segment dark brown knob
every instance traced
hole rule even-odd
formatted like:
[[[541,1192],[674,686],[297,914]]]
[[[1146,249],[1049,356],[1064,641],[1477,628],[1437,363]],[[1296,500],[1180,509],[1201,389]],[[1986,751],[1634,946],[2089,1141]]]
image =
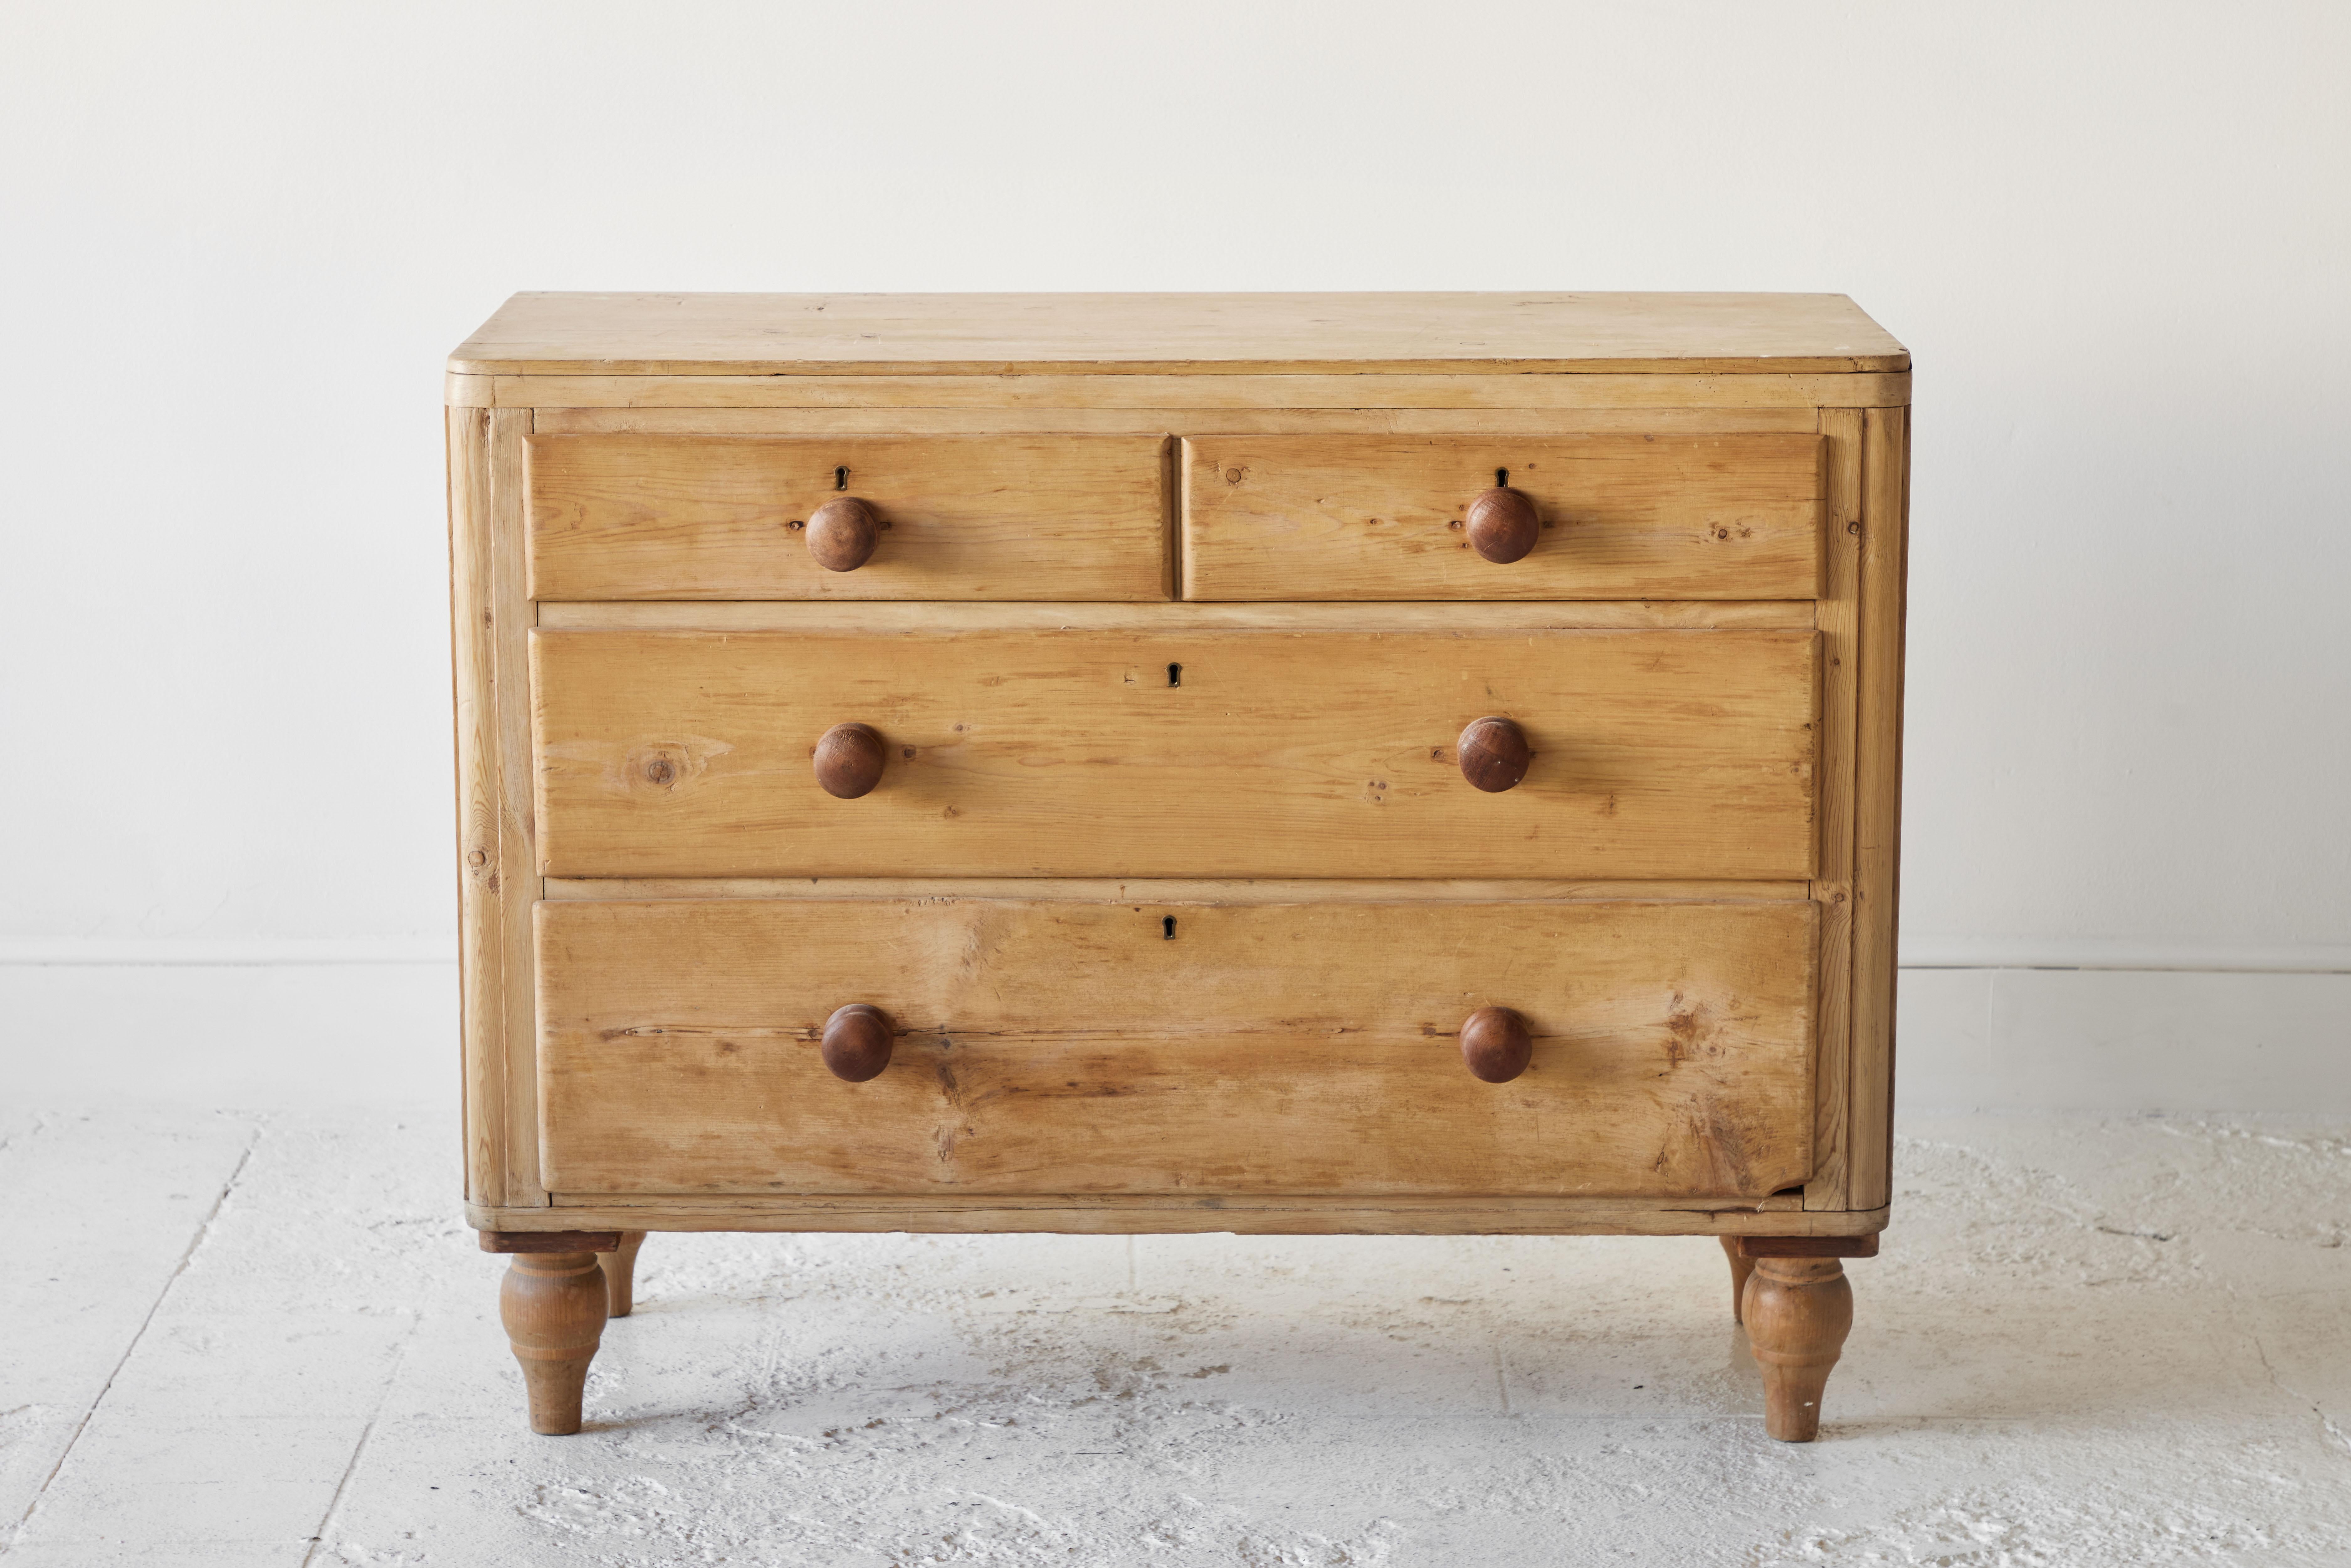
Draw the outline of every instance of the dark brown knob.
[[[887,755],[883,738],[873,728],[860,723],[848,723],[833,726],[820,737],[813,750],[813,768],[819,782],[829,794],[841,799],[857,799],[872,791],[881,780]]]
[[[1498,563],[1515,562],[1529,554],[1537,543],[1541,525],[1533,501],[1522,492],[1504,486],[1487,490],[1471,501],[1466,512],[1465,529],[1468,543],[1485,559]]]
[[[831,571],[850,571],[862,565],[873,555],[881,525],[870,506],[855,497],[841,497],[828,501],[815,510],[807,521],[805,531],[808,547],[818,564]]]
[[[828,1070],[842,1080],[853,1083],[868,1082],[884,1071],[892,1057],[895,1030],[888,1015],[871,1004],[856,1003],[840,1008],[829,1017],[821,1040],[820,1055]]]
[[[1507,717],[1489,716],[1474,720],[1460,735],[1457,747],[1460,772],[1472,786],[1484,792],[1501,792],[1512,789],[1525,778],[1532,755],[1522,729]]]
[[[1470,1072],[1483,1082],[1497,1083],[1510,1082],[1524,1072],[1531,1060],[1532,1038],[1522,1018],[1511,1009],[1489,1006],[1473,1011],[1459,1030],[1460,1051]]]

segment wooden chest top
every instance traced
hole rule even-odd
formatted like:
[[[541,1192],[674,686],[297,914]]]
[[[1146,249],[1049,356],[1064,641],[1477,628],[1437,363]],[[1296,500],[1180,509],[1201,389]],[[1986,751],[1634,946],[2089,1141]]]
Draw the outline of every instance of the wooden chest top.
[[[464,375],[776,375],[1085,373],[1851,373],[1907,371],[1908,352],[1844,295],[1678,293],[829,294],[517,293],[451,356],[449,371]]]

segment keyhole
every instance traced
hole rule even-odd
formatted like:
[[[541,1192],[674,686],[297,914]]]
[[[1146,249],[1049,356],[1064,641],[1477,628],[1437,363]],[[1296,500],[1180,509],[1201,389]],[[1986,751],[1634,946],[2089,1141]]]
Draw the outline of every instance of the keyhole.
[[[847,487],[847,479],[849,469],[845,465],[835,467],[835,491],[844,491]]]
[[[1181,680],[1182,665],[1178,663],[1171,663],[1166,666],[1167,686],[1173,688],[1180,686]]]
[[[1176,917],[1169,915],[1162,918],[1163,940],[1175,940],[1176,922]]]
[[[1507,488],[1509,485],[1509,470],[1505,467],[1499,467],[1495,472],[1495,488]]]

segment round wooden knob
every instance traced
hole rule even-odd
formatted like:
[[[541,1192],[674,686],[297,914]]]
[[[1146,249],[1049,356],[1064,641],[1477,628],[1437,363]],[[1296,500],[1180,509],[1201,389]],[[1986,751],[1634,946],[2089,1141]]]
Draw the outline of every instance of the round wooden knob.
[[[1520,783],[1527,772],[1532,755],[1522,728],[1507,717],[1489,716],[1473,721],[1460,735],[1457,747],[1460,770],[1470,785],[1484,792],[1505,792]]]
[[[881,736],[870,727],[856,722],[833,726],[820,737],[813,750],[813,769],[821,787],[830,794],[840,799],[857,799],[872,791],[882,779],[887,752]]]
[[[894,1027],[887,1014],[869,1004],[856,1003],[840,1008],[830,1016],[821,1039],[820,1054],[826,1067],[840,1079],[853,1083],[868,1082],[880,1074],[889,1064],[894,1041]]]
[[[854,497],[840,497],[823,503],[809,517],[805,530],[808,547],[818,564],[831,571],[850,571],[862,565],[872,557],[878,542],[879,520],[869,505]]]
[[[1491,1083],[1508,1082],[1521,1074],[1530,1063],[1533,1040],[1523,1019],[1514,1009],[1490,1006],[1476,1009],[1462,1025],[1459,1033],[1460,1050],[1467,1067],[1477,1079]]]
[[[1533,501],[1522,492],[1504,486],[1487,490],[1469,503],[1464,521],[1468,542],[1485,559],[1498,563],[1516,562],[1530,553],[1539,539],[1541,522]]]

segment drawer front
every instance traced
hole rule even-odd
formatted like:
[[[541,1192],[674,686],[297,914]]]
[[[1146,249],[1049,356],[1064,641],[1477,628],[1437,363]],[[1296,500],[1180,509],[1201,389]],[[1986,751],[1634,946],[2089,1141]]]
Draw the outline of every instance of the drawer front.
[[[545,1186],[562,1193],[1533,1194],[1761,1197],[1809,1176],[1815,911],[1809,902],[1152,906],[1030,901],[779,901],[542,902],[538,915],[541,1153]],[[855,1001],[880,1007],[899,1031],[888,1067],[853,1085],[827,1071],[817,1045],[831,1010]],[[1468,1012],[1486,1004],[1516,1009],[1535,1038],[1531,1066],[1509,1083],[1486,1083],[1464,1068],[1456,1034]]]
[[[528,524],[532,597],[542,600],[1165,600],[1169,589],[1165,443],[1159,437],[1061,435],[878,438],[545,434],[528,437]],[[829,570],[813,558],[803,526],[817,508],[843,495],[866,503],[883,524],[871,558],[852,570]]]
[[[1813,873],[1817,635],[1812,632],[976,632],[927,634],[543,631],[533,633],[542,871],[559,877],[918,875],[1365,877],[1805,878]],[[1516,721],[1535,755],[1517,788],[1486,794],[1466,782],[1455,747],[1466,725],[1490,714]],[[835,799],[817,784],[810,755],[820,735],[843,723],[877,730],[885,759],[878,788],[858,799]]]
[[[1184,443],[1186,595],[1206,601],[1327,599],[1565,601],[1618,599],[1758,600],[1815,598],[1820,587],[1824,487],[1823,442],[1816,434],[1412,438],[1352,435],[1198,435]],[[1468,546],[1463,523],[1469,502],[1496,483],[1498,473],[1534,502],[1543,525],[1532,551],[1507,565],[1486,560]]]

